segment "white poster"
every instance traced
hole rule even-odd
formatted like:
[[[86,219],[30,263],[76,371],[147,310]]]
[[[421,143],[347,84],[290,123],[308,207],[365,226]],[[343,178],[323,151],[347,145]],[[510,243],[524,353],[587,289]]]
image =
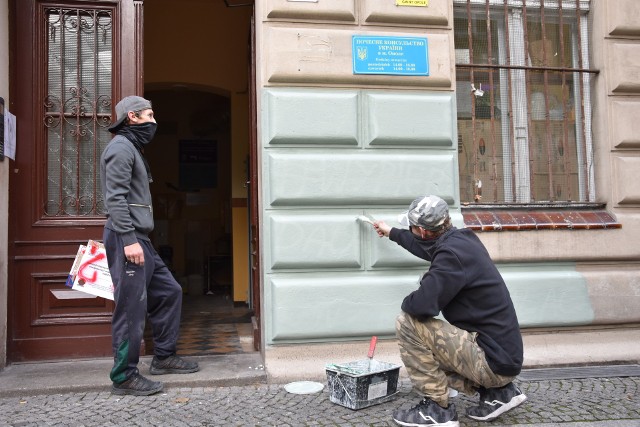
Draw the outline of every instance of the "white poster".
[[[16,118],[13,114],[8,111],[5,111],[4,118],[4,155],[15,161],[16,143]]]
[[[104,298],[114,300],[114,289],[107,263],[106,253],[103,244],[90,239],[86,246],[80,246],[75,260],[67,280],[67,285],[73,289]]]

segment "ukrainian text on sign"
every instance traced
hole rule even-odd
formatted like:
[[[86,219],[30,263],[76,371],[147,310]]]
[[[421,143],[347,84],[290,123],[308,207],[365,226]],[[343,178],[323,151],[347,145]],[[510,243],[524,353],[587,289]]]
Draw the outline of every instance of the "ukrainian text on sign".
[[[352,36],[353,74],[379,74],[402,75],[429,75],[428,58],[428,46],[427,39],[418,37]]]

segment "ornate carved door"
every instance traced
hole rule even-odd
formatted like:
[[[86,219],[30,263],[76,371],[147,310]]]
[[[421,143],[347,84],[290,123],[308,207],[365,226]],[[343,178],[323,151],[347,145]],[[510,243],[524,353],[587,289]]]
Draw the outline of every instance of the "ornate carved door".
[[[105,127],[110,123],[115,102],[123,95],[142,94],[142,0],[84,1],[13,0],[11,4],[15,24],[12,43],[11,110],[17,117],[17,151],[10,175],[9,222],[9,251],[8,358],[10,362],[104,356],[111,356],[110,322],[113,302],[66,288],[65,282],[79,245],[90,239],[101,240],[104,221],[104,209],[99,182],[99,155],[111,137]]]

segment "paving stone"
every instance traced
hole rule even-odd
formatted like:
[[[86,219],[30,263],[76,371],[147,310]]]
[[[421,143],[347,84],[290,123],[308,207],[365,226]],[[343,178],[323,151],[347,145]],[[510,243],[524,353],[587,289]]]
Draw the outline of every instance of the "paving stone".
[[[152,396],[113,396],[108,392],[88,392],[0,398],[0,426],[101,426],[171,426],[182,427],[233,426],[343,426],[347,427],[370,426],[393,426],[392,413],[397,407],[414,405],[420,398],[407,383],[400,383],[398,392],[392,401],[355,411],[330,402],[328,389],[316,394],[302,395],[289,394],[278,384],[225,387],[168,388],[164,393]],[[518,384],[529,399],[523,405],[491,423],[491,427],[514,426],[533,426],[546,423],[569,424],[584,422],[615,426],[619,420],[636,421],[640,426],[640,399],[639,395],[640,377],[593,379],[524,381]],[[465,417],[466,408],[477,404],[477,399],[459,395],[454,401],[457,407],[461,426],[478,427],[488,425]]]

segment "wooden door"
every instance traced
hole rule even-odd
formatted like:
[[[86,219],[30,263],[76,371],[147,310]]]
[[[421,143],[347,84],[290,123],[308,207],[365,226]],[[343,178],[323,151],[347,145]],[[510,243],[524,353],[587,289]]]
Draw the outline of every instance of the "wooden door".
[[[11,4],[14,23],[12,46],[11,102],[10,109],[17,117],[17,149],[15,162],[11,165],[9,204],[8,362],[107,356],[112,355],[110,324],[113,305],[111,301],[74,291],[64,285],[79,245],[90,239],[102,240],[104,209],[99,182],[99,155],[111,136],[106,129],[111,120],[115,103],[123,96],[142,93],[142,1],[66,1],[14,0]]]

